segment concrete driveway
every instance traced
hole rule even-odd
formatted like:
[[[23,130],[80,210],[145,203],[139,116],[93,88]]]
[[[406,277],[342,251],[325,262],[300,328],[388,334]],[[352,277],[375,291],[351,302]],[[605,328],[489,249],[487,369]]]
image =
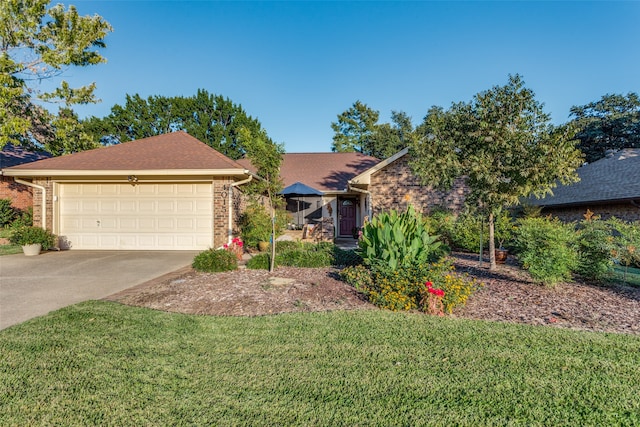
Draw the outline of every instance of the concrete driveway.
[[[39,256],[27,257],[21,254],[0,257],[0,330],[10,326],[72,304],[93,299],[100,299],[128,288],[190,265],[197,252],[189,251],[63,251],[43,253]]]

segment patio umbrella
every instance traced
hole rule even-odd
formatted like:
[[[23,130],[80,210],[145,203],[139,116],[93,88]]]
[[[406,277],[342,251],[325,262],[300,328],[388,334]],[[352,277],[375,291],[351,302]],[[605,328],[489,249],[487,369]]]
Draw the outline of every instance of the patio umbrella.
[[[302,197],[303,204],[305,195],[316,196],[322,196],[324,193],[301,182],[296,182],[288,186],[283,189],[279,194],[292,196],[297,195]],[[300,200],[297,200],[297,210],[296,212],[297,216],[298,224],[300,224],[299,212]]]

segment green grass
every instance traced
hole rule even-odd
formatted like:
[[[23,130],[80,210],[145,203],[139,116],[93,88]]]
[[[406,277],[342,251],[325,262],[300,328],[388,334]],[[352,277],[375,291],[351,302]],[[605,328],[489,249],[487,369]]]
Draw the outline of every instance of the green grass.
[[[104,302],[88,302],[0,331],[0,425],[226,425],[299,425],[322,426],[347,425],[546,425],[640,425],[640,337],[617,334],[587,333],[538,326],[514,325],[379,311],[304,313],[252,318],[204,317],[165,313]]]
[[[22,248],[18,245],[7,244],[9,245],[0,245],[0,256],[13,254],[22,253]],[[8,228],[0,228],[0,238],[9,238],[12,230]]]
[[[625,275],[625,266],[614,266],[614,276],[615,280],[636,286],[640,286],[640,269],[631,267],[629,267],[626,273],[626,278]]]

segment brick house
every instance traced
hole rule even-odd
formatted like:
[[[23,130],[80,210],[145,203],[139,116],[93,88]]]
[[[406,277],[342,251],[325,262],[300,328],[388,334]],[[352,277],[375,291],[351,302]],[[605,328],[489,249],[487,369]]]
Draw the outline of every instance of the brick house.
[[[550,214],[559,218],[564,221],[572,221],[581,220],[587,209],[605,219],[613,216],[628,221],[640,221],[640,149],[623,149],[595,162],[580,167],[577,171],[580,178],[579,182],[564,186],[559,186],[553,190],[553,195],[540,199],[529,199],[530,204],[542,207],[543,214]]]
[[[178,132],[14,166],[3,170],[5,176],[22,180],[33,188],[34,224],[45,226],[59,236],[61,248],[82,249],[167,250],[199,250],[220,246],[229,241],[238,213],[233,208],[238,186],[252,179],[252,175],[240,165],[207,145],[183,132]]]
[[[44,159],[51,157],[49,153],[30,151],[18,146],[8,143],[3,148],[0,152],[0,199],[10,199],[14,208],[21,210],[25,210],[33,206],[33,194],[32,187],[16,182],[14,177],[4,175],[3,170],[7,168]]]

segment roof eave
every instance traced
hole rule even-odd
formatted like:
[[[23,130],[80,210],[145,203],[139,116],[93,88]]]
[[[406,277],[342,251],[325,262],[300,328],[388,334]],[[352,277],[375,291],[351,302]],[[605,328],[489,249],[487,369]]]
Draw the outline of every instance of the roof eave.
[[[126,169],[114,170],[71,170],[49,169],[15,169],[10,168],[2,170],[3,175],[17,177],[43,177],[66,176],[78,177],[87,176],[101,176],[130,175],[143,176],[147,175],[160,176],[238,176],[247,176],[251,174],[248,170],[244,169],[169,169],[147,170]]]

